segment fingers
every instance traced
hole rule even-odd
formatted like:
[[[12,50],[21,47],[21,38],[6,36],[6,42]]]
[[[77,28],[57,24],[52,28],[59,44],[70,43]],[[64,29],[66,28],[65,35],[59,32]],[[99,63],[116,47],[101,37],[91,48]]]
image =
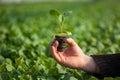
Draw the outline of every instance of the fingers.
[[[67,38],[69,39],[66,39],[66,44],[67,42],[70,46],[71,47],[76,46],[77,45],[75,41],[71,38]]]
[[[62,53],[64,52],[61,52],[57,51],[57,48],[59,44],[57,40],[54,40],[51,45],[51,52],[54,58],[59,62],[61,62],[62,59],[63,61],[63,57],[64,57]],[[70,47],[74,47],[78,45],[76,43],[72,38],[68,38],[67,40],[66,38],[66,43],[70,45]]]

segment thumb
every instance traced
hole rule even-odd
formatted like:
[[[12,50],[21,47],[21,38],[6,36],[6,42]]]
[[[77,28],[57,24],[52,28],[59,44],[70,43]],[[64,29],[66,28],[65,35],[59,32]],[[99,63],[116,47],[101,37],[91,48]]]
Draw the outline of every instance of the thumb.
[[[66,44],[67,43],[72,47],[77,45],[77,43],[71,38],[67,38],[66,40]]]

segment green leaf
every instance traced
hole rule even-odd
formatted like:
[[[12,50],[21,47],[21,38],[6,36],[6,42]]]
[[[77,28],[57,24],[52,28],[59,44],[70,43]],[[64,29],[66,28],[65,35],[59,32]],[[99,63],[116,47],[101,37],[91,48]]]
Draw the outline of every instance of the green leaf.
[[[79,80],[77,79],[73,76],[71,76],[69,80]]]
[[[58,16],[61,15],[59,11],[55,10],[50,10],[50,14],[54,16]]]
[[[71,32],[67,32],[68,37],[69,36],[73,34]]]
[[[11,71],[15,68],[10,64],[7,64],[6,67],[7,71]]]
[[[63,15],[65,16],[65,17],[70,15],[71,13],[72,15],[72,11],[66,11],[66,13],[65,11]]]
[[[63,15],[59,15],[59,20],[60,24],[62,24],[64,19]]]

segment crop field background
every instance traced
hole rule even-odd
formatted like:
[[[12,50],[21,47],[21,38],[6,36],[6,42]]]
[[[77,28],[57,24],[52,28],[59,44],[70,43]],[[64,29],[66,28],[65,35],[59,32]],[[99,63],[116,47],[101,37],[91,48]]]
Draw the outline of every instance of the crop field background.
[[[36,3],[8,4],[0,4],[0,80],[99,80],[93,76],[92,75],[80,70],[77,70],[64,67],[58,64],[53,58],[50,52],[50,43],[53,39],[54,34],[58,32],[59,32],[58,24],[54,18],[54,17],[50,16],[49,11],[51,9],[56,9],[62,11],[60,12],[68,11],[72,11],[72,14],[65,19],[63,31],[65,32],[67,31],[72,32],[72,36],[71,36],[78,44],[81,47],[85,54],[90,55],[113,54],[119,52],[120,52],[120,3],[118,2],[45,2],[43,3]],[[103,80],[120,80],[119,76],[118,78],[106,78]]]

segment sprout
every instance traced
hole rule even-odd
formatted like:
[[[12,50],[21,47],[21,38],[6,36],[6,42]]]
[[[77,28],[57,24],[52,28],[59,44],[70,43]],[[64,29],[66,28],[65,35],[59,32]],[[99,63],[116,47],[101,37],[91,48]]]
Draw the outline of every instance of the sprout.
[[[63,27],[64,18],[72,13],[72,11],[67,11],[63,13],[63,14],[56,10],[50,10],[50,14],[56,17],[57,17],[59,24],[60,32],[63,33],[62,29]]]

